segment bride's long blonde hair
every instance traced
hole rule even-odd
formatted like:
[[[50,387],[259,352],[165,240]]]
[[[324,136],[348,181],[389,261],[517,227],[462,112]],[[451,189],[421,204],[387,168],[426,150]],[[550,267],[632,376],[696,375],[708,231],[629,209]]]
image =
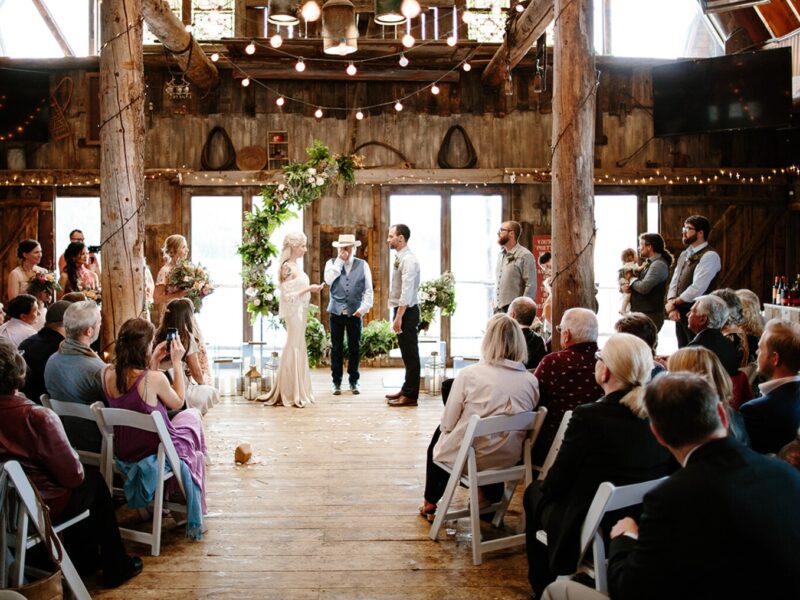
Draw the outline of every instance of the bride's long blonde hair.
[[[307,239],[304,233],[300,232],[291,232],[284,237],[281,254],[279,260],[279,281],[282,282],[285,280],[284,271],[284,264],[288,262],[291,258],[293,248],[295,248],[307,242]]]

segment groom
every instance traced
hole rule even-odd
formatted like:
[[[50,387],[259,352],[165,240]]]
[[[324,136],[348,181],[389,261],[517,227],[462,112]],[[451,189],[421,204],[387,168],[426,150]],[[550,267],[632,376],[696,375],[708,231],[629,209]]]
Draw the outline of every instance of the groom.
[[[358,386],[359,376],[359,350],[363,315],[369,311],[373,303],[373,290],[371,272],[367,262],[355,256],[356,250],[362,244],[351,234],[342,234],[331,245],[338,250],[337,257],[327,261],[324,272],[324,279],[330,290],[330,299],[328,307],[331,337],[331,364],[333,384],[333,395],[337,396],[341,394],[341,384],[343,373],[343,339],[346,331],[348,342],[348,366],[349,386],[352,393],[356,395],[360,393]]]
[[[388,300],[389,309],[394,309],[392,328],[398,337],[398,341],[405,368],[405,381],[399,393],[386,395],[390,407],[409,406],[417,406],[420,376],[420,363],[417,334],[420,317],[418,302],[418,290],[420,283],[420,263],[407,245],[411,230],[405,225],[397,224],[390,228],[387,240],[390,249],[396,251],[393,267]]]

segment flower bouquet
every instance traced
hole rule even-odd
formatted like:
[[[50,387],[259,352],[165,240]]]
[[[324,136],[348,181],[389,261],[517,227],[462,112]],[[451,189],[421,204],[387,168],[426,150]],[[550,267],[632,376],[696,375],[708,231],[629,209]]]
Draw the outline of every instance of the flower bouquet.
[[[441,310],[441,315],[448,316],[454,314],[456,309],[455,292],[455,279],[452,273],[448,271],[444,273],[438,278],[424,282],[420,285],[419,292],[420,323],[419,330],[427,330],[430,324],[435,317],[437,307]]]
[[[32,295],[38,298],[42,292],[46,292],[50,293],[55,291],[59,291],[62,289],[54,272],[38,271],[28,281],[27,293]]]
[[[245,290],[245,294],[247,301],[247,310],[252,316],[254,321],[259,314],[263,317],[273,316],[277,317],[279,310],[279,300],[275,284],[271,277],[245,276],[245,282],[249,285]]]
[[[186,260],[181,260],[170,270],[167,280],[168,287],[177,290],[183,290],[187,292],[186,297],[191,300],[194,306],[194,311],[199,312],[201,308],[203,299],[214,291],[214,287],[210,280],[208,272],[201,264],[194,264]]]

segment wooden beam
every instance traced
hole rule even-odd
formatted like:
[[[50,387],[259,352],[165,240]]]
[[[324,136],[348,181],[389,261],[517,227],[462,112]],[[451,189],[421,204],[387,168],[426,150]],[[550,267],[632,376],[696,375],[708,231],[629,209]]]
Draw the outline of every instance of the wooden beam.
[[[153,33],[167,49],[171,51],[176,61],[189,80],[202,91],[207,91],[217,86],[219,77],[217,69],[202,49],[194,37],[186,31],[184,25],[171,10],[168,3],[164,0],[141,0],[141,11],[144,18]]]
[[[515,67],[524,57],[528,51],[553,20],[554,16],[554,0],[531,0],[524,12],[514,19],[507,32],[504,40],[481,77],[486,85],[497,86],[507,78],[509,71]],[[512,14],[518,14],[512,10]]]
[[[44,21],[47,27],[62,50],[66,57],[74,57],[75,53],[47,7],[42,0],[32,0],[35,7]]]
[[[736,284],[741,273],[749,264],[756,253],[761,250],[768,236],[773,232],[776,222],[785,212],[780,209],[774,209],[769,215],[766,220],[762,221],[752,236],[749,236],[749,243],[744,252],[741,256],[737,256],[730,269],[726,270],[719,284],[719,288],[729,288]]]
[[[459,81],[460,72],[451,70],[439,70],[396,68],[376,70],[359,69],[356,75],[350,77],[341,67],[333,70],[328,67],[313,66],[309,65],[302,73],[296,71],[293,64],[286,63],[285,66],[248,68],[246,73],[234,70],[232,75],[235,80],[243,79],[247,76],[254,79],[274,80],[357,81],[395,81],[455,83]]]

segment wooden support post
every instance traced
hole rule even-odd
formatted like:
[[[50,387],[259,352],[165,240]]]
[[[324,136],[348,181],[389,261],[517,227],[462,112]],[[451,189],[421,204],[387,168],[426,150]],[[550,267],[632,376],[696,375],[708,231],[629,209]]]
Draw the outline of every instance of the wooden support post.
[[[593,145],[596,81],[592,35],[592,0],[555,0],[555,13],[558,17],[555,22],[553,111],[552,212],[552,248],[554,268],[553,285],[553,323],[558,324],[564,311],[573,307],[594,308],[596,304],[593,267],[594,249],[594,172]],[[554,350],[558,348],[559,338],[554,336]]]
[[[103,242],[102,299],[103,315],[103,348],[109,348],[123,322],[130,318],[144,315],[145,302],[143,269],[144,219],[144,78],[142,40],[141,0],[118,0],[101,4],[102,48],[100,59],[101,229]]]

